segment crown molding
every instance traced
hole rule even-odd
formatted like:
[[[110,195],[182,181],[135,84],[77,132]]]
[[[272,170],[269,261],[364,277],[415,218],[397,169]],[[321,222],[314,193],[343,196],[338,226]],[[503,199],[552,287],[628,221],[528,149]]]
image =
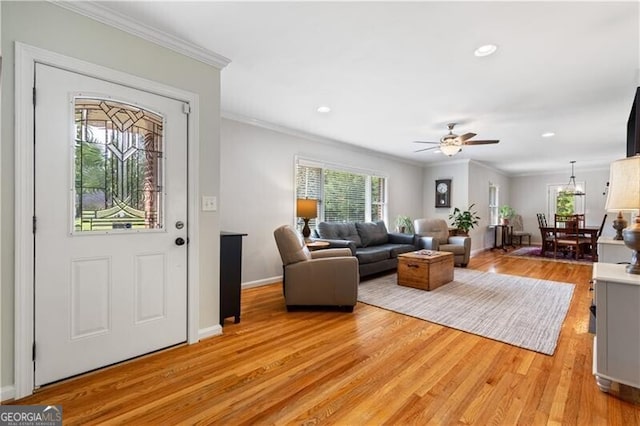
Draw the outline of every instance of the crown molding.
[[[357,145],[321,136],[269,122],[251,118],[238,114],[222,110],[221,117],[225,119],[231,120],[258,127],[297,137],[324,144],[363,153],[384,159],[396,161],[415,166],[424,168],[425,164],[378,151],[373,150]]]
[[[141,38],[148,41],[209,65],[221,70],[229,64],[231,60],[214,52],[187,41],[166,33],[161,32],[157,29],[140,22],[134,22],[130,17],[111,10],[101,4],[91,1],[63,1],[47,0],[52,4],[74,12]]]
[[[509,177],[511,176],[509,173],[482,162],[477,160],[470,159],[470,164],[472,164],[483,168],[491,171],[505,177]]]
[[[568,178],[571,173],[566,168],[562,169],[558,169],[535,172],[516,174],[509,175],[512,177],[522,177],[541,176],[560,175],[564,175]],[[602,165],[595,165],[591,167],[581,169],[580,171],[575,173],[577,176],[581,173],[594,172],[605,172],[609,173],[610,168],[609,164],[604,164]]]

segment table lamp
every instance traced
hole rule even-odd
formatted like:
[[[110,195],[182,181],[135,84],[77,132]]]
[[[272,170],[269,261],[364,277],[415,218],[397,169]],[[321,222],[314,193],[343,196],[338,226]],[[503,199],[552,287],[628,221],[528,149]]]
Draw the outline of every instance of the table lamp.
[[[317,200],[313,199],[297,199],[296,206],[297,217],[303,218],[304,222],[304,226],[302,232],[303,237],[308,240],[311,232],[308,225],[310,218],[317,218]]]
[[[619,211],[620,218],[622,211],[635,211],[640,209],[640,155],[635,156],[615,161],[610,165],[610,184],[609,191],[605,208],[608,211]],[[631,264],[627,266],[626,271],[631,274],[640,274],[640,259],[638,259],[638,252],[640,249],[640,216],[637,215],[634,222],[626,228],[622,230],[623,243],[632,250]]]

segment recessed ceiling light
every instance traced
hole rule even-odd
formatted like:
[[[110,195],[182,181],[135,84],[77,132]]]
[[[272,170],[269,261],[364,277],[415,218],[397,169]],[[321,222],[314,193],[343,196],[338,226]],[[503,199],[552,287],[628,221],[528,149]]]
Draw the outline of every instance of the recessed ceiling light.
[[[541,135],[541,136],[545,138],[547,138],[555,136],[555,133],[553,132],[546,132]]]
[[[478,57],[482,57],[487,56],[492,54],[497,50],[497,46],[492,44],[489,44],[481,46],[475,50],[474,55]]]
[[[327,113],[331,111],[331,108],[327,106],[321,106],[317,108],[317,112],[320,113]]]

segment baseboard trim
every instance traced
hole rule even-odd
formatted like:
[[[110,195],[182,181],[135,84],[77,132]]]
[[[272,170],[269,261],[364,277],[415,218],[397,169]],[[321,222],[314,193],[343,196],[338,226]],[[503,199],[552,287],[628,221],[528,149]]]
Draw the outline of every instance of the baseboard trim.
[[[213,326],[200,329],[199,328],[198,334],[199,340],[201,340],[215,336],[222,335],[222,326],[218,324]]]
[[[262,286],[280,282],[282,282],[282,277],[281,275],[279,276],[271,277],[259,280],[258,280],[242,283],[242,287],[243,289]]]
[[[4,402],[9,400],[13,400],[15,397],[15,389],[14,385],[10,385],[8,386],[4,386],[0,388],[0,401]]]
[[[472,250],[470,253],[470,257],[476,256],[476,255],[481,253],[489,249],[487,248],[479,248],[481,249]]]

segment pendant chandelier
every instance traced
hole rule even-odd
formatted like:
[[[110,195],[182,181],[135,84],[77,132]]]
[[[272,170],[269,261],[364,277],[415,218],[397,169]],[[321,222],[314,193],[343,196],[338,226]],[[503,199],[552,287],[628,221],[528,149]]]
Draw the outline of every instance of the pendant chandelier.
[[[577,185],[575,180],[574,165],[576,160],[570,161],[571,167],[571,175],[568,184],[560,189],[560,191],[568,195],[579,196],[584,196],[586,195],[584,190],[581,186]]]

